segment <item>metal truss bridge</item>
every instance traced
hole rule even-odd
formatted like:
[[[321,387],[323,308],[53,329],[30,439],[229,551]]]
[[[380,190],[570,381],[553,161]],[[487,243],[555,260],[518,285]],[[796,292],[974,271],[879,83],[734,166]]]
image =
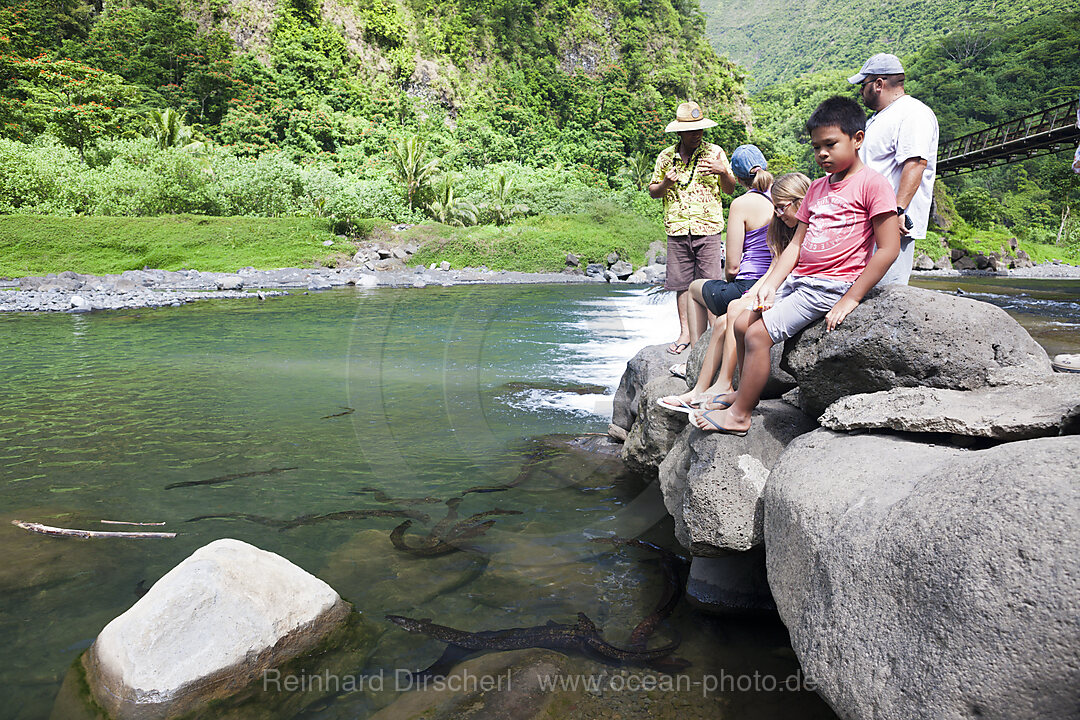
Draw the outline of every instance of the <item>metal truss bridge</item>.
[[[1077,125],[1077,100],[1071,100],[1062,104],[954,139],[942,145],[938,153],[937,172],[938,177],[959,174],[1048,154],[1069,148],[1080,141],[1080,129]]]

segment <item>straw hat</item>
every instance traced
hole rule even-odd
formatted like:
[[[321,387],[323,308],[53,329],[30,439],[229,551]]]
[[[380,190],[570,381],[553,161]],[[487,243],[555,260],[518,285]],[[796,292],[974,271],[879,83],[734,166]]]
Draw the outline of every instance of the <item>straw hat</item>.
[[[682,132],[716,127],[717,123],[706,118],[704,112],[696,102],[689,101],[680,104],[676,111],[676,119],[667,125],[665,132]]]

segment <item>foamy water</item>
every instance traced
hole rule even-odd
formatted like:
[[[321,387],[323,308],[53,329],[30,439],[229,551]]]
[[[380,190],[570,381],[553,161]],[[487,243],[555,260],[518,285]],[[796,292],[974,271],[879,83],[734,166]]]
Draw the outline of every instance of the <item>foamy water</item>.
[[[583,393],[536,389],[516,393],[508,399],[509,404],[520,409],[544,409],[611,418],[613,396],[628,361],[646,345],[669,342],[678,336],[678,324],[674,294],[636,288],[625,290],[609,298],[574,301],[570,314],[578,319],[561,323],[559,335],[565,335],[567,340],[551,344],[548,354],[550,362],[537,370],[538,376],[555,384],[601,386],[607,389],[604,394]],[[679,360],[672,356],[673,363]]]

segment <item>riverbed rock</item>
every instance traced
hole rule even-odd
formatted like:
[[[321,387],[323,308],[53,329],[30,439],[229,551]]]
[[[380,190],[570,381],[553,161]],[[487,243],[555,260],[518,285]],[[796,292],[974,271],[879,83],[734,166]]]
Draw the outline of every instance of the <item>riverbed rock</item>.
[[[549,650],[529,649],[485,654],[458,664],[441,685],[414,683],[403,677],[394,687],[401,690],[411,690],[371,717],[371,720],[400,720],[404,718],[426,718],[430,720],[447,720],[461,718],[480,718],[524,720],[551,716],[546,711],[561,695],[540,685],[541,681],[567,673],[570,661],[565,655]]]
[[[612,423],[628,431],[632,427],[637,416],[639,395],[643,387],[652,380],[670,375],[669,369],[673,362],[674,356],[666,352],[667,344],[659,344],[645,347],[629,360],[613,399],[613,410]],[[684,392],[685,388],[677,392]]]
[[[307,651],[345,621],[351,610],[332,588],[282,557],[234,539],[221,539],[202,547],[162,577],[134,606],[108,624],[82,659],[89,685],[97,702],[117,718],[169,718],[182,715],[214,699],[224,698],[246,687],[263,672]]]
[[[934,263],[932,269],[937,270],[950,270],[954,268],[948,254],[944,254]]]
[[[913,263],[913,269],[918,270],[931,270],[934,266],[934,262],[930,257],[923,253],[920,253],[915,259]]]
[[[680,433],[659,469],[659,478],[665,504],[674,521],[676,540],[695,556],[720,557],[732,551],[745,551],[763,544],[763,512],[762,495],[768,476],[787,444],[800,435],[815,429],[816,423],[796,408],[781,400],[767,400],[761,402],[752,415],[752,426],[744,437],[703,431],[690,424]]]
[[[686,586],[686,598],[693,605],[712,614],[735,615],[765,613],[775,613],[776,607],[768,583],[764,548],[760,546],[745,552],[735,552],[720,556],[693,556]]]
[[[834,430],[848,430],[881,428],[916,433],[946,433],[1011,441],[1049,436],[1080,434],[1080,375],[1054,374],[1039,383],[1027,385],[1011,385],[964,391],[919,387],[908,387],[841,398],[827,408],[820,418],[821,425]]]
[[[238,275],[227,275],[218,279],[217,286],[219,290],[241,290],[244,286],[244,279]]]
[[[622,260],[620,260],[611,265],[610,270],[618,279],[627,279],[633,272],[633,268],[630,263]]]
[[[624,444],[622,456],[628,467],[649,477],[655,477],[663,460],[673,446],[678,435],[688,423],[688,415],[681,413],[672,412],[657,405],[656,401],[663,396],[685,393],[685,381],[669,375],[652,380],[639,392],[637,416]]]
[[[792,442],[769,478],[765,494],[765,537],[769,583],[803,670],[841,718],[864,719],[1074,718],[1080,710],[1080,535],[1075,518],[1080,517],[1080,437],[1040,438],[975,451],[918,443],[894,436],[838,434],[821,428]]]
[[[893,285],[875,290],[832,332],[826,332],[824,321],[816,322],[786,344],[783,365],[797,378],[804,407],[815,416],[841,397],[902,387],[921,386],[962,390],[971,390],[987,386],[1044,379],[1052,372],[1047,354],[1006,311],[988,303],[904,285]]]

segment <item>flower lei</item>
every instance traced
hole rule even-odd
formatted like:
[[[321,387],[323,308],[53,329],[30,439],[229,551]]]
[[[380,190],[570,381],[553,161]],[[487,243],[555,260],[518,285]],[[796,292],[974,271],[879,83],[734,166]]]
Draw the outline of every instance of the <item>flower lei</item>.
[[[690,173],[688,178],[685,183],[681,181],[676,181],[677,186],[680,190],[685,189],[693,182],[697,166],[702,154],[700,146],[695,152],[690,163]],[[673,169],[679,160],[679,155],[677,149],[673,157]]]

